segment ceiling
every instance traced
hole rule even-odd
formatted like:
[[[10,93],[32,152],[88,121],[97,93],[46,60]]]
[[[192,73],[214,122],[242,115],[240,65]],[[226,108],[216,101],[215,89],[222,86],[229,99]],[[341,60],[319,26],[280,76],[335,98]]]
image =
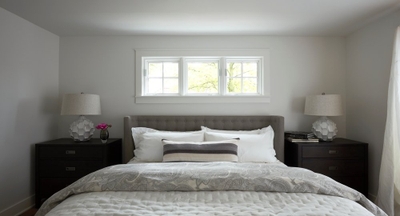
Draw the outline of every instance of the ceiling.
[[[5,9],[59,36],[125,35],[274,35],[297,36],[344,36],[373,20],[398,9],[400,5],[400,0],[0,0],[0,7]]]

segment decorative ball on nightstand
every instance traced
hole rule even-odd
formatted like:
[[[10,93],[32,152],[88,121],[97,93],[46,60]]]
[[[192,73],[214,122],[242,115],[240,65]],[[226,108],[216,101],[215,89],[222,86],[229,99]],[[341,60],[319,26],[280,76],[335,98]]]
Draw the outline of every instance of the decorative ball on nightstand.
[[[326,117],[322,117],[312,124],[312,132],[320,139],[324,141],[332,141],[336,136],[338,131],[335,123]]]
[[[83,116],[80,116],[78,120],[72,123],[70,126],[69,132],[71,137],[76,141],[86,141],[90,140],[95,130],[94,127],[94,123],[88,119]]]

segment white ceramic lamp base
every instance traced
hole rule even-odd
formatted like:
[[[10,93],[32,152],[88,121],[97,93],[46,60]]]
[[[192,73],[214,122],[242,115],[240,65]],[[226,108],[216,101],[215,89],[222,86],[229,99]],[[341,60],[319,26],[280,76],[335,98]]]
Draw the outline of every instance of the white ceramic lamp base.
[[[338,131],[335,123],[326,117],[322,117],[312,124],[312,131],[320,140],[327,141],[332,141],[336,136]]]
[[[74,122],[70,125],[70,131],[69,129],[70,135],[74,141],[81,142],[90,140],[93,135],[94,131],[95,131],[93,122],[83,116],[80,116],[79,119]]]

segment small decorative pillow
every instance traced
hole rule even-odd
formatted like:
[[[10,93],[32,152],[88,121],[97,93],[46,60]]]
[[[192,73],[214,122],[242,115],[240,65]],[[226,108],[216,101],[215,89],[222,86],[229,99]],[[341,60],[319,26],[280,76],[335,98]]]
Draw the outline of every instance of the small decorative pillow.
[[[210,141],[212,142],[186,142],[178,141],[162,140],[163,144],[163,162],[202,162],[223,161],[238,162],[238,148],[237,144],[238,140]]]
[[[259,129],[251,130],[221,130],[213,129],[203,126],[201,126],[201,130],[207,132],[223,133],[236,134],[259,134],[267,132],[269,130],[268,127],[270,127],[270,126]]]

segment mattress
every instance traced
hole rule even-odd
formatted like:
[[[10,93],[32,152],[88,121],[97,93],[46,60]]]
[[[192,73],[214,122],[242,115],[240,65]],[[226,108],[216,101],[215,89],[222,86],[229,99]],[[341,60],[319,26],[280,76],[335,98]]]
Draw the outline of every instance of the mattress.
[[[357,203],[344,198],[324,195],[305,193],[284,193],[241,191],[211,191],[189,192],[145,192],[94,192],[77,195],[69,198],[53,209],[46,215],[51,216],[73,216],[94,215],[98,216],[103,215],[172,215],[235,215],[239,216],[244,215],[276,215],[281,216],[288,215],[329,215],[336,216],[340,215],[355,216],[367,216],[374,215]]]

